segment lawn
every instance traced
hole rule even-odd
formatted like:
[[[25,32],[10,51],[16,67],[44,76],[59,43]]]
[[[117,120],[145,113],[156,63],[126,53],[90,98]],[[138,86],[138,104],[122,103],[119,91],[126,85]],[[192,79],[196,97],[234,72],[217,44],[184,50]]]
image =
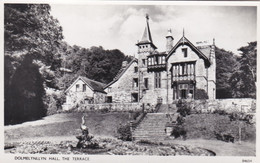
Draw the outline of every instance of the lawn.
[[[232,135],[235,139],[235,141],[239,141],[239,128],[241,128],[241,140],[244,141],[255,142],[256,138],[256,128],[254,124],[248,124],[247,122],[243,121],[235,120],[237,121],[231,121],[228,115],[210,114],[192,114],[187,116],[186,115],[185,120],[183,126],[185,130],[187,133],[187,139],[199,139],[197,138],[216,140],[216,133],[221,134],[228,134]]]
[[[89,128],[89,132],[94,135],[113,137],[115,137],[117,128],[120,124],[126,123],[129,119],[129,113],[125,112],[117,113],[118,112],[104,113],[106,114],[100,113],[91,112],[87,113],[65,113],[57,114],[46,117],[42,120],[31,122],[27,122],[22,124],[10,126],[5,126],[5,141],[10,141],[16,139],[20,140],[22,139],[40,137],[71,136],[75,136],[81,133],[80,132],[81,117],[86,114],[86,124]]]
[[[201,150],[206,149],[215,152],[217,156],[255,156],[255,130],[254,126],[247,126],[247,124],[243,124],[243,139],[242,144],[240,144],[236,141],[235,143],[228,143],[214,139],[212,139],[212,134],[214,138],[214,131],[219,130],[219,126],[226,131],[232,131],[237,132],[236,127],[232,126],[237,124],[234,122],[230,122],[225,116],[208,114],[193,114],[186,117],[185,120],[184,126],[187,132],[187,140],[182,140],[178,139],[172,140],[166,140],[161,143],[170,144],[172,145],[152,144],[138,144],[130,142],[124,142],[115,138],[116,134],[116,131],[120,124],[126,123],[129,119],[129,113],[125,112],[117,112],[105,113],[90,112],[86,113],[64,113],[52,115],[39,120],[16,125],[5,126],[5,145],[16,144],[17,148],[6,150],[7,153],[11,152],[18,153],[45,153],[43,152],[59,153],[58,149],[63,149],[60,152],[64,154],[78,152],[69,150],[63,145],[71,142],[74,147],[77,142],[76,136],[81,134],[80,127],[82,115],[86,115],[86,123],[89,128],[89,132],[102,143],[106,143],[111,150],[102,154],[109,154],[124,155],[128,154],[141,155],[186,155],[190,153],[190,155],[202,155]],[[175,147],[186,150],[188,151],[182,151]],[[192,150],[201,151],[197,153]],[[249,132],[253,132],[250,134],[244,134]]]

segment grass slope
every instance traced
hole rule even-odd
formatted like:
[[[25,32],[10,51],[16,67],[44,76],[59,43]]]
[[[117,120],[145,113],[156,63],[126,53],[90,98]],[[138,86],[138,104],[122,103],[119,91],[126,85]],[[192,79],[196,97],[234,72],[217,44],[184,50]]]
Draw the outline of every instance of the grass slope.
[[[231,134],[237,141],[239,138],[239,125],[241,126],[242,140],[245,141],[251,141],[255,142],[256,136],[256,130],[255,125],[247,124],[246,122],[242,121],[230,121],[229,117],[227,115],[211,114],[193,114],[186,117],[183,125],[187,133],[187,139],[196,139],[200,138],[207,139],[216,139],[215,132],[218,133],[224,133]]]
[[[114,137],[116,133],[117,128],[122,122],[122,124],[127,122],[129,118],[129,113],[122,112],[120,113],[115,112],[102,114],[103,113],[92,112],[87,113],[66,113],[58,114],[47,117],[43,120],[35,121],[17,125],[5,127],[5,139],[6,141],[14,139],[32,138],[37,137],[63,136],[69,136],[81,134],[80,133],[81,116],[86,115],[86,124],[89,128],[90,134],[97,135],[111,136]]]

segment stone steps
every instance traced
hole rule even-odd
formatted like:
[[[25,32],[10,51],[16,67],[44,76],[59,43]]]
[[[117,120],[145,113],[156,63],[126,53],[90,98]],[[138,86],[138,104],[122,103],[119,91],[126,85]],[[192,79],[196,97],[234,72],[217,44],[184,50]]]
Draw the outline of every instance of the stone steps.
[[[167,137],[166,136],[165,130],[165,126],[168,120],[167,121],[166,114],[164,113],[148,113],[141,123],[137,126],[137,127],[133,132],[133,136],[134,140],[162,140]]]

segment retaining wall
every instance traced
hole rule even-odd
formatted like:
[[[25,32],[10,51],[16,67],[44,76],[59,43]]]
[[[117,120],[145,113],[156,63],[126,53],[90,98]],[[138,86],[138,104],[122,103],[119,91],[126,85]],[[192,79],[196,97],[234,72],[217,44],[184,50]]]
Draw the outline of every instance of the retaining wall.
[[[234,98],[230,99],[225,99],[207,100],[197,100],[191,101],[192,105],[193,105],[194,109],[204,111],[213,111],[217,109],[222,110],[224,110],[228,112],[234,112],[234,111],[238,112],[251,113],[255,113],[256,109],[256,99],[246,98]]]
[[[78,111],[88,111],[108,109],[108,111],[138,111],[142,109],[142,104],[138,103],[107,103],[105,104],[83,104],[78,107]]]

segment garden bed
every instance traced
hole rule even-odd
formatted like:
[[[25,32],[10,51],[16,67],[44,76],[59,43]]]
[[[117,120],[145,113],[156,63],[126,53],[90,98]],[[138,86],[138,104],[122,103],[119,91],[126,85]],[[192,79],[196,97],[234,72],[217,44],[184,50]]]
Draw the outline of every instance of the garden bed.
[[[5,147],[13,147],[11,148],[6,148],[4,153],[35,154],[91,154],[114,155],[149,155],[172,156],[178,155],[201,156],[214,156],[215,153],[206,149],[181,145],[165,143],[142,143],[126,142],[119,140],[111,138],[94,138],[100,143],[98,144],[104,148],[100,149],[76,149],[75,147],[78,141],[62,141],[57,143],[48,141],[40,141],[20,142],[16,142],[9,144],[5,144]]]

